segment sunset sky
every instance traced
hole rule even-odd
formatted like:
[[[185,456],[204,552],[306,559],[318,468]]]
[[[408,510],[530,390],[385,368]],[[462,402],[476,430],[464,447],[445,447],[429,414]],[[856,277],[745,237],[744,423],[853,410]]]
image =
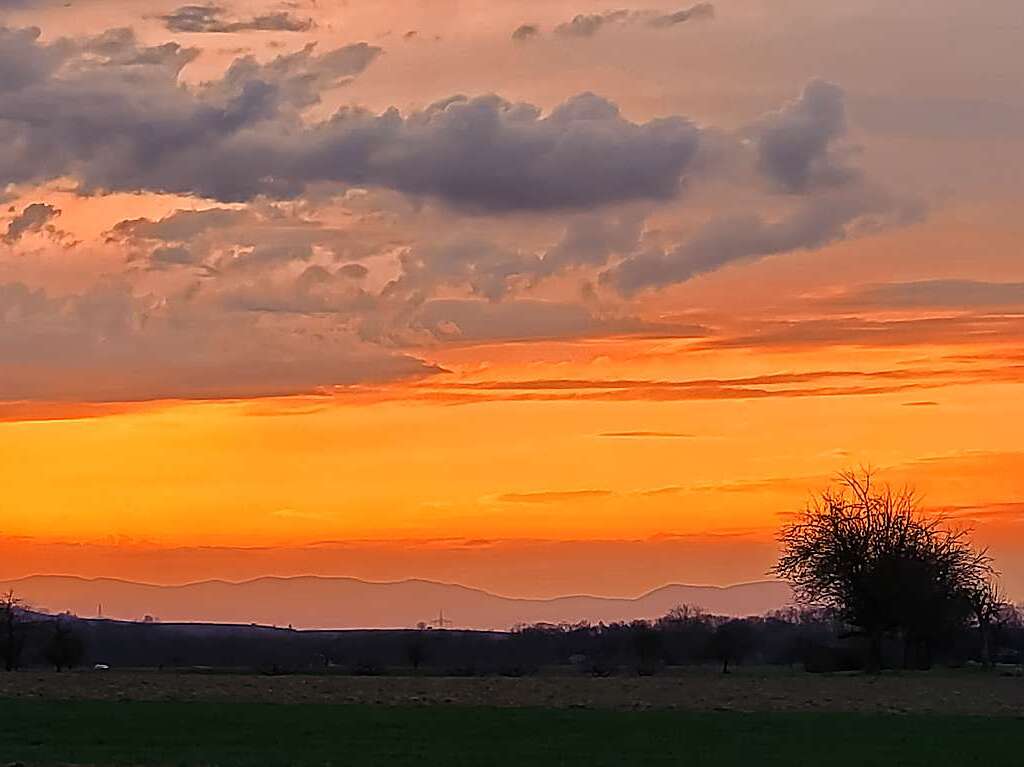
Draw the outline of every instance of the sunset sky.
[[[886,481],[915,484],[928,511],[944,513],[991,549],[1010,596],[1024,600],[1024,124],[1024,5],[1014,0],[719,0],[700,4],[590,0],[304,0],[183,5],[181,0],[0,0],[0,580],[50,572],[170,583],[308,573],[376,579],[433,578],[529,597],[578,592],[631,596],[667,583],[726,584],[762,579],[775,559],[774,531],[841,469],[872,465]]]

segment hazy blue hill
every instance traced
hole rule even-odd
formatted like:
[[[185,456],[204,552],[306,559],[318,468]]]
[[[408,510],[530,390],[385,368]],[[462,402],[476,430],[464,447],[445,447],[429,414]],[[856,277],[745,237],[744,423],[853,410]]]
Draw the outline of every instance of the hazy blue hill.
[[[31,606],[55,612],[69,611],[83,617],[97,617],[101,604],[103,617],[138,621],[148,614],[164,621],[186,621],[263,624],[309,628],[404,628],[435,619],[442,610],[455,627],[478,629],[507,629],[519,623],[606,622],[660,617],[679,604],[695,605],[715,614],[742,616],[760,614],[783,606],[791,600],[788,586],[778,582],[760,582],[724,587],[669,585],[632,599],[580,595],[548,599],[507,598],[464,586],[419,580],[380,583],[340,577],[267,577],[243,582],[207,581],[177,586],[144,584],[111,579],[87,579],[70,576],[36,576],[0,583],[0,591],[12,590]]]

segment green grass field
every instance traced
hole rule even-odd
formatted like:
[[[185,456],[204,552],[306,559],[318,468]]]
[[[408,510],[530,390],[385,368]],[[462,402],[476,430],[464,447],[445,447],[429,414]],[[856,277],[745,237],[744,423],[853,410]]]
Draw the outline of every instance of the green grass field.
[[[57,702],[0,700],[0,763],[106,765],[391,765],[499,765],[618,767],[625,765],[827,765],[833,766],[968,765],[1021,765],[1024,752],[1024,721],[1014,718],[825,713],[747,714],[724,712],[635,711],[473,708],[454,706],[413,707],[141,702]]]

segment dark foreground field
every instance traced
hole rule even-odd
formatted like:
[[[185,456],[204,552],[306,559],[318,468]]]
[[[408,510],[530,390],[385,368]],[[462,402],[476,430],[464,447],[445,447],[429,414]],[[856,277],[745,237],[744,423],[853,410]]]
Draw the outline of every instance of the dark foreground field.
[[[552,676],[533,678],[486,678],[291,676],[141,672],[0,674],[0,764],[37,765],[347,765],[473,765],[500,766],[759,765],[982,765],[993,767],[1024,764],[1024,679],[980,672],[831,676],[746,670],[727,676],[698,670],[655,678]]]
[[[327,674],[270,675],[141,671],[0,673],[0,699],[274,703],[285,704],[451,705],[485,707],[653,709],[753,712],[837,712],[1024,716],[1024,677],[972,670],[846,675],[810,674],[798,671],[741,667],[727,676],[711,668],[674,669],[652,677],[625,675],[601,678],[575,673],[556,673],[525,677],[356,676]]]
[[[30,702],[0,701],[0,752],[5,760],[28,764],[139,765],[412,765],[532,765],[586,765],[590,767],[633,765],[916,765],[1019,765],[1024,744],[1024,722],[1007,718],[810,713],[746,714],[716,712],[642,711],[413,707],[133,702]]]

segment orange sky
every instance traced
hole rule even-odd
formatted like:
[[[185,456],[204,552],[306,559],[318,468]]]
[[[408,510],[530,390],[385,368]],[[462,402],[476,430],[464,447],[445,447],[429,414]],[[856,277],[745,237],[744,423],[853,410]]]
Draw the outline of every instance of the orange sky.
[[[382,579],[426,576],[520,595],[633,594],[668,582],[727,583],[764,578],[779,523],[841,469],[873,465],[887,481],[917,485],[926,508],[976,529],[1016,598],[1024,594],[1024,452],[1021,448],[1024,306],[1019,174],[1024,168],[1024,103],[1004,78],[1020,53],[1005,32],[1017,6],[1000,0],[985,20],[964,0],[906,3],[716,2],[714,18],[658,22],[681,8],[665,1],[614,16],[615,3],[424,0],[336,5],[238,2],[195,22],[177,6],[100,0],[74,8],[30,0],[6,10],[0,40],[1,120],[54,126],[50,133],[11,133],[0,156],[0,467],[0,579],[46,572],[170,582],[312,572]],[[440,99],[493,93],[530,107],[484,99],[429,107]],[[951,38],[967,52],[954,63],[946,53]],[[576,14],[592,14],[595,31],[583,33]],[[264,19],[285,12],[297,28]],[[361,144],[343,131],[358,121]]]

